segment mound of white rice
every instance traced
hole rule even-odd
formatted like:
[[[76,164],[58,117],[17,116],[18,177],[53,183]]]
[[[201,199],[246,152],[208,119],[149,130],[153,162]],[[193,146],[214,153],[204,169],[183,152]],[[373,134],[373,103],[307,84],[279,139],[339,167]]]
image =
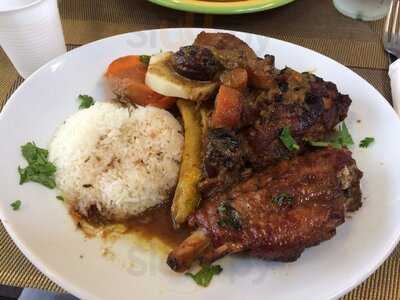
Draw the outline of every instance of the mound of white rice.
[[[178,175],[183,144],[182,128],[176,119],[167,111],[152,107],[139,107],[133,110],[129,110],[113,103],[98,103],[87,109],[81,110],[70,117],[66,121],[57,131],[51,142],[49,150],[49,159],[57,166],[56,179],[57,186],[80,214],[87,216],[89,211],[95,207],[101,215],[108,219],[119,220],[138,214],[168,199],[169,194],[176,184]]]

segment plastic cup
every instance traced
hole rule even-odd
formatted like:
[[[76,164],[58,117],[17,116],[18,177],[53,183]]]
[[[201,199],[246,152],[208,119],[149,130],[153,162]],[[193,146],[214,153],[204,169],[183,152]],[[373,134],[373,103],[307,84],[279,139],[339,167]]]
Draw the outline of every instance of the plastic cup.
[[[66,52],[66,48],[58,8],[57,0],[0,0],[0,45],[7,55],[20,75],[24,78],[26,78],[41,66],[53,58],[58,56]]]
[[[352,18],[361,20],[366,21],[371,21],[380,19],[386,16],[389,10],[391,0],[333,0],[334,5],[338,11],[347,16]]]

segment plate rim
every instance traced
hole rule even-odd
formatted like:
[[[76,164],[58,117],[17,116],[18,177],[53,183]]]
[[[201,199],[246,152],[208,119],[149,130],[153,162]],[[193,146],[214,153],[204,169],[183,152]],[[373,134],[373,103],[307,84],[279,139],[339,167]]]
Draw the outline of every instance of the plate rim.
[[[235,34],[239,34],[252,35],[258,38],[275,40],[281,43],[298,47],[315,55],[321,56],[337,66],[342,68],[367,84],[375,92],[381,96],[382,101],[377,99],[383,105],[390,109],[391,113],[397,118],[397,122],[400,123],[399,115],[397,115],[388,101],[376,88],[365,79],[346,66],[335,60],[321,53],[294,43],[271,37],[249,32],[212,28],[190,27],[176,27],[172,28],[165,28],[134,31],[115,35],[96,40],[73,49],[51,60],[42,66],[26,79],[12,94],[7,101],[0,113],[0,123],[13,100],[29,81],[30,82],[43,70],[48,68],[57,61],[65,58],[79,51],[83,48],[91,47],[106,40],[118,39],[128,37],[132,34],[142,33],[154,31],[185,31],[189,30],[196,31],[225,32]],[[42,260],[38,259],[30,247],[26,246],[22,240],[18,238],[17,234],[13,229],[12,224],[4,220],[4,214],[0,208],[0,219],[7,232],[19,249],[30,262],[39,270],[52,281],[62,288],[74,295],[83,299],[98,299],[95,295],[83,289],[71,284],[69,280],[65,280],[54,268],[48,266]],[[370,267],[369,271],[364,273],[353,281],[347,287],[332,295],[330,299],[337,299],[348,293],[363,282],[381,266],[392,253],[400,241],[400,229],[395,235],[390,246],[386,250],[377,263]]]
[[[149,2],[165,7],[176,10],[189,12],[210,14],[221,15],[240,14],[244,14],[258,12],[268,10],[289,4],[297,0],[252,0],[242,1],[244,0],[235,1],[213,2],[201,0],[149,0]],[[247,2],[242,4],[241,2]]]

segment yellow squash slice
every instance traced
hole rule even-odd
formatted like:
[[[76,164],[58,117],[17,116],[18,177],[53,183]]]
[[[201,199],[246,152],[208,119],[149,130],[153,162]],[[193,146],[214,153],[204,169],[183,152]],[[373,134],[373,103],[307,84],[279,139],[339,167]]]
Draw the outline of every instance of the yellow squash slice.
[[[173,222],[175,227],[178,227],[187,220],[187,218],[197,207],[199,203],[200,197],[198,189],[198,184],[201,177],[201,167],[202,133],[203,135],[201,120],[202,120],[200,111],[197,107],[195,102],[180,99],[176,102],[183,119],[185,132],[184,145],[179,177],[171,209]]]

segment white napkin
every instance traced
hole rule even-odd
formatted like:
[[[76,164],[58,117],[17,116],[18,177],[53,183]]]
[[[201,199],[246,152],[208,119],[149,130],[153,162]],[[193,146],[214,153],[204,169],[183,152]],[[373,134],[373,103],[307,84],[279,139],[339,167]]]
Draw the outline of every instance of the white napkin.
[[[389,76],[391,80],[391,84],[392,98],[394,110],[400,115],[400,59],[397,59],[396,61],[392,63],[389,67]]]

